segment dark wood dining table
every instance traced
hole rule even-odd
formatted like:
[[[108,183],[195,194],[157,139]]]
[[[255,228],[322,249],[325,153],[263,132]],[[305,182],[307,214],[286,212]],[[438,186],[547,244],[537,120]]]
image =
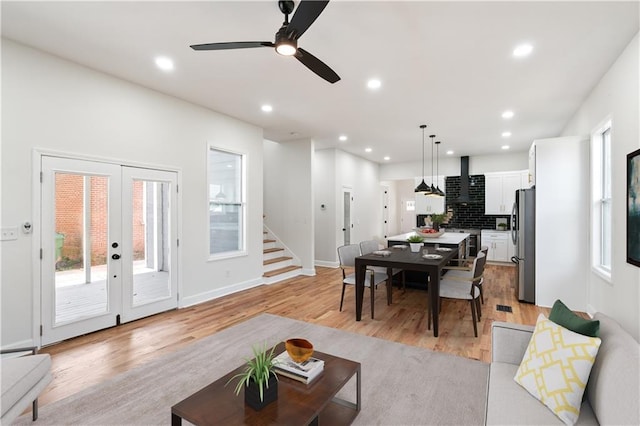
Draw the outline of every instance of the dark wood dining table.
[[[438,251],[433,247],[425,247],[418,252],[411,252],[408,246],[403,246],[407,249],[400,249],[391,247],[385,250],[391,253],[389,256],[383,256],[371,253],[366,255],[360,256],[355,258],[356,288],[356,321],[360,321],[362,316],[362,310],[364,290],[364,283],[367,266],[375,266],[384,267],[388,269],[395,268],[406,270],[419,271],[428,273],[429,278],[428,289],[430,296],[434,337],[438,337],[438,322],[440,301],[439,292],[440,277],[442,272],[442,268],[448,264],[452,259],[457,257],[458,252],[456,250],[446,251]],[[429,254],[437,254],[442,255],[442,259],[427,259],[423,258],[424,250]]]

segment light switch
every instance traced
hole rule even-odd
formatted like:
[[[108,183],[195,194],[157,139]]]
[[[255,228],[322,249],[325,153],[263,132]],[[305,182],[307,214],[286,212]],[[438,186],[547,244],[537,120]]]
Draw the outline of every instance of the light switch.
[[[2,228],[0,232],[0,241],[2,241],[17,240],[18,236],[18,228],[16,227],[9,227],[7,228]]]

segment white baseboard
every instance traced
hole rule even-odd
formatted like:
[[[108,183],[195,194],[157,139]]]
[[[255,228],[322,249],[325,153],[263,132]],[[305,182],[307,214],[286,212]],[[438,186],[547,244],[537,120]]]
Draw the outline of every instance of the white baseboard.
[[[310,269],[306,268],[303,268],[301,272],[302,275],[309,276],[316,276],[316,272],[315,268]]]
[[[5,345],[2,346],[2,349],[13,349],[17,348],[34,347],[39,346],[39,345],[35,343],[33,339],[26,339],[21,341],[12,343]],[[3,357],[8,357],[12,355],[8,354],[7,355],[3,355]],[[23,354],[19,354],[17,355],[21,355]]]
[[[264,280],[260,278],[252,280],[217,289],[191,296],[182,298],[179,302],[179,308],[188,307],[219,298],[220,297],[224,296],[255,287],[264,284]]]
[[[316,266],[333,268],[337,268],[340,266],[339,262],[331,262],[327,261],[315,260],[314,262]]]

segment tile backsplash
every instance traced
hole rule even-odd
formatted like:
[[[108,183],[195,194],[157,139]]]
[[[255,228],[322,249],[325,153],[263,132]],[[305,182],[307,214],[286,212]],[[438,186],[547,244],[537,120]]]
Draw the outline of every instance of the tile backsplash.
[[[453,218],[447,226],[453,228],[494,229],[496,229],[496,218],[506,218],[509,224],[509,215],[485,215],[485,175],[469,175],[469,192],[470,202],[465,205],[453,202],[458,198],[460,191],[460,176],[454,176],[446,177],[445,182],[445,204],[447,209],[453,211]]]

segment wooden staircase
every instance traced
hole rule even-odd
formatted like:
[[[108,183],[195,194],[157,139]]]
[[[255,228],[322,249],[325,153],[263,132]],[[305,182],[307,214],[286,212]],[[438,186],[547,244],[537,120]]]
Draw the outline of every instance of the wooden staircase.
[[[265,284],[270,284],[300,275],[302,271],[301,266],[294,264],[299,262],[284,248],[279,243],[274,237],[270,236],[268,231],[264,231],[263,246],[263,278]]]

